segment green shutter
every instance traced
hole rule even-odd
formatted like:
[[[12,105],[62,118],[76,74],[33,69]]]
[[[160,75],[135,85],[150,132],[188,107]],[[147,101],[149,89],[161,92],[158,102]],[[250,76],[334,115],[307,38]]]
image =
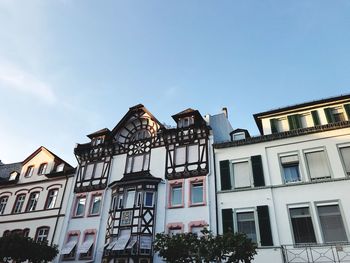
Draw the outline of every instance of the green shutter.
[[[317,110],[313,110],[312,112],[311,110],[312,117],[314,124],[314,126],[322,124],[320,122],[320,121],[319,117],[318,112]]]
[[[294,115],[291,115],[287,116],[289,126],[289,130],[291,130],[295,129],[294,124]]]
[[[288,121],[289,125],[289,130],[292,130],[301,128],[301,124],[300,115],[298,114],[294,114],[296,115],[291,115],[287,116]]]
[[[331,108],[325,108],[324,111],[326,116],[327,122],[328,123],[333,123],[334,121],[333,114],[332,116]]]
[[[262,162],[261,155],[255,155],[257,156],[252,156],[251,159],[253,175],[254,182],[254,186],[265,186],[264,176]]]
[[[220,161],[220,172],[221,186],[221,190],[230,190],[231,188],[230,168],[230,164],[229,160],[224,160],[226,161]]]
[[[344,104],[344,108],[348,118],[348,121],[350,121],[350,104]]]
[[[233,232],[233,210],[231,209],[222,209],[222,221],[223,233],[232,232]]]
[[[260,238],[262,247],[263,246],[273,246],[273,242],[272,235],[270,219],[269,215],[269,211],[268,206],[264,205],[266,206],[258,206],[257,209],[258,218],[259,226]]]

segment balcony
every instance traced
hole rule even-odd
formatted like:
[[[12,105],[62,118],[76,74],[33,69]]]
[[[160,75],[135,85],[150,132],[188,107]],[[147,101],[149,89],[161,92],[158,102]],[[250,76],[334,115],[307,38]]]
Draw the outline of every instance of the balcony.
[[[350,262],[350,243],[336,243],[332,244],[325,244],[291,245],[286,245],[282,246],[282,250],[285,263],[331,263]]]

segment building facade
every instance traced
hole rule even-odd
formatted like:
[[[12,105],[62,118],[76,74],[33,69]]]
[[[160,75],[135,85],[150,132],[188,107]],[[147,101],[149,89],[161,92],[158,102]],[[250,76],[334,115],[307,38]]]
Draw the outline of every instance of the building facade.
[[[62,250],[58,261],[131,262],[157,262],[162,260],[154,255],[153,244],[155,233],[163,232],[172,234],[189,231],[199,233],[204,227],[216,230],[216,225],[211,216],[215,211],[215,201],[214,176],[212,172],[212,133],[208,124],[197,110],[188,109],[173,116],[176,127],[167,127],[158,121],[143,105],[139,104],[131,108],[112,130],[106,128],[89,135],[91,142],[76,145],[75,154],[79,163],[73,197],[70,204],[70,208],[63,232],[66,238],[61,239]],[[94,206],[98,196],[98,208]]]
[[[217,193],[219,224],[219,233],[231,230],[245,233],[258,244],[258,254],[253,262],[346,262],[350,260],[349,234],[350,218],[350,203],[347,191],[350,186],[349,176],[350,166],[350,96],[341,96],[260,113],[253,115],[262,136],[250,137],[247,131],[240,129],[231,132],[231,142],[218,143],[214,145],[218,189]]]
[[[61,230],[66,213],[66,208],[75,172],[74,168],[44,147],[40,147],[22,162],[11,164],[0,164],[0,235],[4,236],[12,232],[15,232],[21,235],[30,237],[37,241],[46,241],[50,244],[58,244]]]

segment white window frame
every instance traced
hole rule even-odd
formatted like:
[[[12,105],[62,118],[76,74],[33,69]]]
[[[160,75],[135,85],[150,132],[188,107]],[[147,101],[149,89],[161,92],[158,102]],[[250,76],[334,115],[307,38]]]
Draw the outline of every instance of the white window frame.
[[[250,157],[248,158],[244,158],[231,160],[230,163],[230,172],[231,188],[234,189],[245,189],[254,187],[254,183],[252,167],[251,159]],[[236,187],[235,182],[234,171],[234,167],[233,167],[235,163],[241,163],[243,162],[248,162],[249,174],[249,176],[250,186]]]
[[[256,235],[256,242],[258,246],[261,246],[260,230],[259,226],[259,222],[258,218],[257,211],[256,207],[248,207],[246,208],[241,208],[233,209],[233,213],[234,229],[235,232],[238,232],[238,219],[237,214],[242,213],[253,212],[254,216],[255,227]]]
[[[309,211],[312,223],[316,241],[316,243],[319,243],[319,230],[318,225],[316,225],[315,215],[314,210],[314,206],[313,208],[312,202],[303,202],[301,203],[297,203],[287,204],[286,206],[288,217],[290,231],[293,243],[293,244],[298,245],[302,245],[300,244],[296,244],[295,240],[293,227],[292,223],[292,219],[290,213],[290,209],[297,208],[309,208]]]
[[[246,136],[244,132],[236,132],[238,133],[233,133],[232,136],[233,141],[241,140],[246,139]],[[238,137],[243,136],[243,138],[241,138],[235,139],[236,135]]]
[[[144,194],[144,201],[143,199],[144,203],[144,207],[153,207],[154,203],[154,197],[155,199],[154,192],[146,191]],[[146,205],[146,197],[147,193],[151,193],[152,195],[152,205],[150,206]]]
[[[342,164],[343,169],[345,176],[346,177],[350,177],[350,172],[349,170],[349,175],[346,170],[346,165],[345,165],[343,157],[342,158],[341,148],[350,148],[350,143],[346,143],[344,144],[337,144],[338,156],[339,154],[340,161]]]
[[[288,152],[280,153],[278,155],[278,160],[280,168],[280,172],[283,185],[284,184],[291,184],[300,183],[305,181],[305,176],[303,172],[302,165],[302,158],[299,151],[290,151],[292,152]],[[298,158],[298,163],[300,180],[295,182],[286,182],[285,179],[283,165],[281,161],[281,158],[290,156],[294,156],[295,154]]]
[[[331,165],[327,151],[326,147],[319,147],[315,148],[303,149],[303,161],[304,161],[307,173],[307,177],[310,182],[314,181],[318,181],[329,180],[333,179],[334,177],[332,170]],[[310,170],[308,161],[306,155],[309,153],[318,152],[322,151],[323,151],[325,155],[326,163],[327,166],[329,171],[330,177],[328,178],[321,177],[319,178],[314,178],[312,181]]]
[[[343,222],[345,233],[345,234],[347,238],[347,242],[349,242],[349,230],[347,226],[346,216],[345,218],[344,213],[340,200],[330,200],[328,201],[320,201],[314,202],[314,206],[316,218],[316,220],[319,230],[318,228],[319,233],[322,243],[326,244],[335,244],[332,242],[328,242],[326,243],[324,237],[320,220],[318,211],[318,207],[334,205],[338,205],[339,210],[341,218]],[[315,233],[316,235],[316,230]]]

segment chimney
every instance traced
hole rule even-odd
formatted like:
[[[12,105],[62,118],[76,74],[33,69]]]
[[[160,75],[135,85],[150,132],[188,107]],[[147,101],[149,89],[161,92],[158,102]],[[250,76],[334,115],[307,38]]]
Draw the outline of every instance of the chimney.
[[[223,107],[222,110],[222,111],[225,115],[226,118],[228,118],[228,112],[227,107]]]

